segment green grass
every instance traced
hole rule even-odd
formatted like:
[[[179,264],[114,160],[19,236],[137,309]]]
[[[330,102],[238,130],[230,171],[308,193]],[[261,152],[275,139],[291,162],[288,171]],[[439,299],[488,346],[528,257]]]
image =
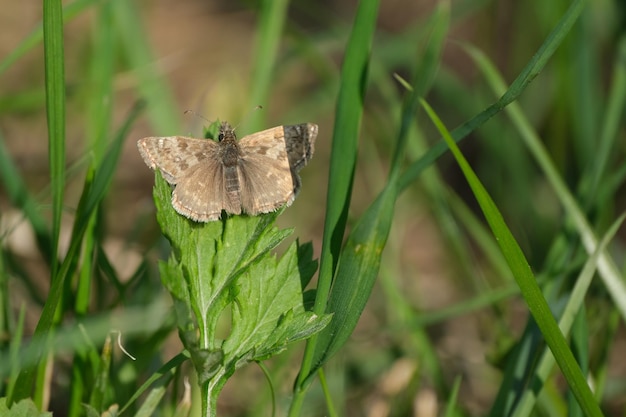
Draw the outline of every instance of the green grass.
[[[51,410],[57,415],[98,415],[118,407],[126,415],[223,415],[355,416],[386,408],[390,416],[413,415],[415,406],[436,399],[439,416],[623,415],[626,380],[619,348],[623,343],[626,300],[624,273],[624,109],[626,94],[625,37],[620,31],[618,2],[535,1],[506,5],[485,1],[443,2],[417,16],[408,2],[400,12],[376,0],[363,0],[351,9],[320,9],[316,2],[235,2],[230,11],[180,2],[176,12],[124,2],[78,0],[62,6],[60,1],[43,1],[40,22],[24,26],[22,37],[0,61],[0,192],[2,251],[0,259],[0,415],[9,407]],[[169,188],[158,175],[153,202],[151,173],[140,161],[134,142],[143,136],[202,135],[183,111],[214,101],[211,108],[238,109],[238,114],[206,114],[210,120],[231,118],[239,136],[283,123],[315,122],[320,128],[315,157],[302,172],[303,188],[294,205],[278,213],[197,225],[177,215],[169,203]],[[111,248],[135,260],[127,268]],[[45,132],[48,139],[31,140],[32,131]]]

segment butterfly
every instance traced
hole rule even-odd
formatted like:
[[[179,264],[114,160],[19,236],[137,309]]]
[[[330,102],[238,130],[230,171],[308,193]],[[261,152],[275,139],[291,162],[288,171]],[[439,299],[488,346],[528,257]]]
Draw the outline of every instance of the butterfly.
[[[176,185],[172,195],[172,205],[177,212],[197,222],[207,222],[221,219],[222,211],[236,215],[243,213],[250,215],[272,212],[293,202],[301,187],[301,181],[298,173],[310,160],[314,151],[314,145],[318,132],[318,125],[311,123],[279,126],[249,135],[237,140],[234,130],[227,122],[222,122],[219,130],[218,141],[179,136],[159,137],[146,137],[138,141],[138,149],[145,163],[152,169],[159,169],[168,183]]]

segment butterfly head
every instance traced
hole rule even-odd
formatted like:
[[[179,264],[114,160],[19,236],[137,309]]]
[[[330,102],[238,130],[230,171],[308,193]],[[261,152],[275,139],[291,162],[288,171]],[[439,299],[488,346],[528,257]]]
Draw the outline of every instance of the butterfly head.
[[[229,139],[236,140],[236,136],[232,127],[228,122],[222,122],[219,131],[218,139],[220,143],[221,142],[225,139]]]

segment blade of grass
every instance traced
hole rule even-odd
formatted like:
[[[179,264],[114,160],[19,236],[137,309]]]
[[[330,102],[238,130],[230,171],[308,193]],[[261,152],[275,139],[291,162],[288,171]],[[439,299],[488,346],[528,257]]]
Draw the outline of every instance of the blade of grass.
[[[38,249],[42,254],[44,259],[49,263],[52,258],[52,245],[50,232],[46,223],[40,212],[36,200],[30,192],[27,187],[4,144],[4,139],[0,136],[0,177],[8,198],[13,205],[20,209],[23,214],[32,227],[35,235]]]
[[[89,182],[93,181],[96,169],[100,165],[105,153],[108,140],[111,111],[112,84],[114,55],[112,8],[111,2],[103,2],[98,9],[98,20],[94,35],[94,41],[93,54],[90,60],[90,85],[92,89],[87,106],[87,114],[86,133],[89,143],[90,154],[93,158],[86,175]],[[93,211],[84,242],[80,275],[77,287],[75,305],[76,314],[83,315],[87,312],[90,302],[89,298],[91,283],[91,277],[93,277],[93,252],[95,245],[95,224],[97,217],[97,211]]]
[[[518,104],[514,103],[505,110],[540,167],[544,172],[548,181],[554,190],[557,196],[581,237],[584,246],[588,254],[592,254],[599,243],[591,226],[552,161],[542,142],[525,117]],[[600,256],[598,267],[599,273],[613,300],[620,312],[624,320],[626,320],[626,286],[622,280],[621,275],[611,256],[605,251]],[[468,46],[467,49],[484,73],[493,90],[498,94],[506,89],[504,82],[496,70],[480,51]]]
[[[386,186],[371,206],[367,209],[350,234],[341,252],[335,277],[326,312],[334,314],[331,324],[319,334],[311,375],[342,347],[352,333],[368,300],[379,271],[381,258],[393,221],[395,203],[398,193],[398,178],[410,128],[415,119],[415,115],[419,107],[419,99],[428,89],[438,66],[449,24],[449,3],[442,2],[436,12],[431,37],[422,57],[413,75],[414,90],[408,95],[403,106],[401,123],[388,181]]]
[[[593,13],[586,12],[582,15],[572,32],[572,41],[561,58],[558,71],[564,75],[569,73],[573,79],[562,77],[557,82],[562,86],[558,89],[566,94],[559,94],[565,101],[563,108],[571,107],[571,112],[577,116],[571,118],[572,128],[569,132],[571,145],[575,153],[576,163],[581,167],[588,170],[597,164],[595,159],[601,160],[597,156],[600,146],[595,142],[588,139],[597,136],[599,126],[600,112],[604,105],[604,86],[596,81],[602,79],[604,70],[602,60],[598,59],[596,42],[593,35]],[[614,90],[609,94],[615,94]]]
[[[164,377],[166,382],[173,378],[176,369],[183,363],[189,359],[189,357],[182,353],[180,353],[163,365],[142,384],[140,388],[136,391],[124,406],[120,410],[120,414],[124,412],[134,402],[154,383],[161,378]],[[162,383],[157,384],[160,386],[166,385]]]
[[[255,66],[251,81],[251,92],[249,98],[249,109],[253,109],[256,105],[268,103],[269,94],[272,78],[275,71],[275,67],[276,59],[283,31],[289,0],[267,0],[261,2],[261,10],[257,35],[256,46],[254,50],[256,55],[254,60]],[[266,112],[254,111],[251,116],[248,123],[244,123],[243,131],[255,131],[265,125],[263,122]]]
[[[63,23],[62,4],[60,0],[44,1],[43,8],[43,30],[46,96],[46,108],[48,127],[49,164],[52,200],[51,257],[50,261],[51,269],[51,287],[56,285],[62,288],[62,281],[59,275],[58,252],[65,183],[65,85],[64,74]],[[33,388],[36,387],[35,402],[42,409],[43,390],[45,383],[43,374],[39,373],[38,382],[35,386],[35,368],[29,367],[22,370],[17,380],[13,397],[9,399],[9,404],[29,397]],[[53,308],[42,312],[43,320],[48,323],[45,329],[38,330],[40,334],[49,332],[56,309],[58,303],[54,303]],[[45,360],[42,360],[40,369],[45,368]]]
[[[397,194],[397,188],[395,183],[389,183],[371,206],[367,210],[361,218],[348,238],[340,256],[336,275],[331,294],[328,300],[327,312],[334,314],[330,324],[319,334],[312,367],[308,377],[312,378],[315,372],[329,360],[345,343],[352,333],[368,300],[379,271],[382,252],[385,246],[393,220],[393,216]]]
[[[366,211],[353,230],[341,252],[331,293],[326,303],[326,312],[334,314],[333,321],[319,334],[313,355],[312,366],[307,376],[302,370],[300,376],[302,388],[309,383],[317,370],[335,353],[342,347],[352,333],[366,304],[379,271],[381,256],[387,240],[393,219],[395,205],[398,189],[399,166],[405,150],[410,128],[419,104],[419,96],[427,90],[438,65],[449,21],[449,4],[444,2],[439,7],[430,40],[422,59],[414,74],[415,91],[408,95],[403,107],[402,117],[394,157],[394,164],[391,168],[387,184],[375,201]],[[318,296],[316,304],[320,298],[320,286],[318,286]]]
[[[511,350],[506,356],[499,391],[491,405],[489,417],[495,417],[510,416],[519,400],[519,397],[529,379],[530,368],[538,361],[543,343],[543,339],[535,321],[531,318],[526,323],[524,330]]]
[[[93,387],[93,389],[89,395],[89,405],[95,409],[102,413],[105,404],[106,392],[112,388],[110,379],[112,350],[111,335],[108,335],[105,340],[99,360],[96,364],[97,366],[91,369],[95,372],[95,381]]]
[[[43,25],[40,24],[39,26],[35,28],[31,34],[29,35],[0,62],[0,75],[6,71],[12,65],[40,42],[42,41],[44,35],[43,30]],[[98,2],[101,0],[77,0],[63,7],[63,19],[64,23],[79,15],[87,8],[93,4]]]
[[[21,304],[20,310],[17,322],[9,345],[8,354],[8,363],[11,364],[8,374],[8,388],[5,390],[7,398],[12,398],[15,386],[20,370],[18,364],[20,363],[19,358],[19,353],[22,346],[24,331],[24,321],[26,309],[25,304]]]
[[[619,312],[614,309],[609,315],[606,328],[598,344],[600,347],[600,351],[596,357],[599,364],[595,371],[596,379],[596,388],[595,392],[596,398],[600,401],[605,397],[607,386],[607,384],[611,382],[610,374],[612,370],[613,363],[611,362],[610,357],[615,346],[614,342],[622,328],[621,326]]]
[[[519,293],[519,287],[512,285],[503,288],[495,289],[483,294],[480,294],[466,301],[456,303],[447,308],[438,309],[432,312],[424,312],[411,321],[411,325],[419,328],[444,322],[453,318],[461,317],[475,311],[480,310],[511,298]]]
[[[356,162],[358,137],[368,72],[368,64],[371,45],[374,32],[379,2],[378,0],[363,0],[359,5],[350,37],[346,48],[344,64],[342,68],[340,89],[337,103],[331,155],[326,212],[317,291],[313,312],[319,315],[324,314],[345,230]],[[310,372],[318,337],[314,336],[307,341],[300,372],[294,386],[294,397],[291,404],[289,416],[297,416],[304,400],[305,387],[304,383]]]
[[[98,20],[94,35],[94,45],[92,57],[89,61],[91,65],[90,72],[90,85],[92,89],[87,107],[87,118],[86,129],[92,161],[87,172],[87,181],[91,183],[95,175],[95,171],[101,164],[105,153],[108,140],[111,114],[111,106],[114,53],[112,9],[113,5],[109,2],[103,2],[98,9]],[[80,275],[77,287],[75,305],[75,312],[82,316],[87,312],[90,302],[91,279],[94,275],[93,272],[94,248],[96,244],[95,225],[97,218],[97,211],[93,211],[84,242]]]
[[[333,398],[330,391],[329,387],[327,383],[325,374],[321,368],[319,374],[321,387],[323,392],[326,404],[329,417],[338,417],[339,415],[335,409],[333,402]]]
[[[65,89],[64,66],[63,29],[62,5],[60,0],[44,1],[44,50],[46,97],[46,108],[48,127],[48,145],[52,203],[52,253],[53,259],[51,263],[52,267],[51,281],[55,281],[58,268],[57,254],[61,227],[65,181]]]
[[[84,234],[92,214],[108,190],[111,180],[121,152],[121,147],[130,127],[142,109],[143,104],[139,103],[133,110],[125,123],[118,133],[95,175],[93,183],[87,180],[78,207],[67,254],[61,264],[56,278],[52,281],[49,293],[41,315],[36,327],[34,338],[43,341],[43,336],[49,334],[53,321],[55,312],[59,304],[64,283],[67,278],[75,270],[83,240]],[[19,375],[14,398],[20,399],[29,397],[34,378],[32,367],[26,367]],[[37,363],[47,349],[47,344],[41,343],[32,343],[25,355],[35,357]]]
[[[611,85],[608,89],[609,93],[608,102],[600,136],[596,147],[591,155],[592,158],[587,168],[589,174],[582,177],[584,182],[580,185],[581,193],[585,199],[585,208],[589,208],[590,205],[595,203],[600,207],[603,201],[598,201],[597,191],[601,189],[600,184],[604,178],[612,150],[616,144],[620,137],[618,133],[620,128],[620,124],[626,101],[626,36],[622,36],[619,42],[617,51],[618,55],[615,58]],[[595,131],[588,136],[595,135]],[[581,113],[585,113],[581,109]]]
[[[559,326],[562,332],[567,336],[577,314],[583,306],[584,300],[598,265],[598,261],[601,254],[619,229],[626,217],[626,215],[622,215],[610,228],[604,236],[594,252],[588,259],[581,272],[571,293],[564,311],[559,322]],[[514,417],[522,417],[529,416],[533,411],[540,389],[548,378],[555,362],[554,356],[547,350],[542,356],[539,363],[536,368],[534,378],[536,381],[528,385],[515,410]]]
[[[86,134],[92,159],[86,175],[86,181],[92,183],[96,170],[101,164],[109,137],[112,95],[114,52],[112,10],[112,3],[108,1],[98,5],[97,23],[95,27],[91,60],[89,58],[91,91],[87,105]],[[98,276],[94,273],[95,249],[98,238],[97,222],[99,213],[97,208],[91,215],[82,247],[81,261],[73,311],[80,319],[86,315],[91,303],[92,279]],[[74,356],[68,413],[68,417],[77,417],[83,413],[83,399],[90,375],[95,372],[101,376],[96,379],[96,387],[99,381],[105,381],[105,373],[109,371],[109,364],[105,363],[106,358],[106,343],[102,356],[97,358],[80,351]],[[108,387],[100,387],[92,391],[90,405],[99,411],[103,409],[102,397],[96,400],[98,394]]]
[[[446,405],[446,410],[444,416],[447,417],[453,417],[460,414],[456,409],[456,405],[458,400],[458,396],[462,380],[461,376],[457,376],[454,381],[452,389]]]
[[[124,49],[123,51],[133,70],[137,81],[137,87],[142,98],[146,101],[148,117],[155,130],[162,136],[179,133],[180,129],[179,115],[181,114],[176,103],[163,78],[155,66],[149,43],[145,37],[146,31],[142,28],[140,16],[137,11],[137,2],[115,1],[112,4],[116,32],[120,38],[120,42]]]
[[[154,332],[163,331],[171,334],[172,325],[169,307],[164,300],[157,300],[147,305],[132,307],[120,311],[95,314],[86,319],[79,325],[71,323],[58,327],[54,337],[54,345],[57,352],[74,352],[78,350],[88,351],[92,355],[97,354],[96,346],[102,346],[107,336],[113,328],[124,334],[124,338],[144,337],[148,331]],[[36,350],[31,345],[42,344],[42,337],[35,336],[26,343],[22,340],[22,347],[12,356],[12,351],[0,351],[0,375],[6,375],[13,371],[18,364],[24,367],[36,365],[38,359]]]
[[[172,377],[158,381],[155,385],[155,388],[151,389],[138,411],[135,413],[135,417],[150,417],[154,415],[160,401],[166,393],[166,388],[172,378]]]
[[[570,345],[575,358],[580,365],[584,376],[589,376],[589,348],[588,346],[590,338],[589,330],[587,324],[587,313],[584,305],[577,310],[574,322],[569,332],[570,336]],[[583,411],[577,402],[572,390],[568,390],[566,394],[568,409],[568,415],[572,417],[584,417]],[[568,333],[564,331],[565,335]]]
[[[519,97],[526,88],[541,71],[556,49],[562,42],[581,13],[586,4],[586,0],[574,0],[555,28],[546,39],[537,52],[507,90],[498,100],[483,111],[451,132],[451,135],[457,143]],[[400,179],[400,191],[405,189],[427,168],[449,149],[444,142],[440,141],[418,160],[413,163],[405,172]]]
[[[598,417],[603,415],[563,335],[560,330],[540,289],[521,249],[510,231],[497,207],[474,172],[445,127],[434,112],[426,102],[422,101],[424,108],[446,142],[463,172],[508,263],[529,309],[543,335],[568,383],[580,405],[588,416]]]

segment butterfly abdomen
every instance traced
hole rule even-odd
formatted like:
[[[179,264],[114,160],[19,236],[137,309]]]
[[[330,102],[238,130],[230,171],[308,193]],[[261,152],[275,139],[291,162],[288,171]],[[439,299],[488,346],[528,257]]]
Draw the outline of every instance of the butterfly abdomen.
[[[228,213],[235,214],[241,214],[240,186],[238,172],[238,165],[240,157],[240,149],[237,143],[235,136],[230,132],[219,142],[221,158],[221,162],[223,166],[223,182],[226,194],[225,209]]]

